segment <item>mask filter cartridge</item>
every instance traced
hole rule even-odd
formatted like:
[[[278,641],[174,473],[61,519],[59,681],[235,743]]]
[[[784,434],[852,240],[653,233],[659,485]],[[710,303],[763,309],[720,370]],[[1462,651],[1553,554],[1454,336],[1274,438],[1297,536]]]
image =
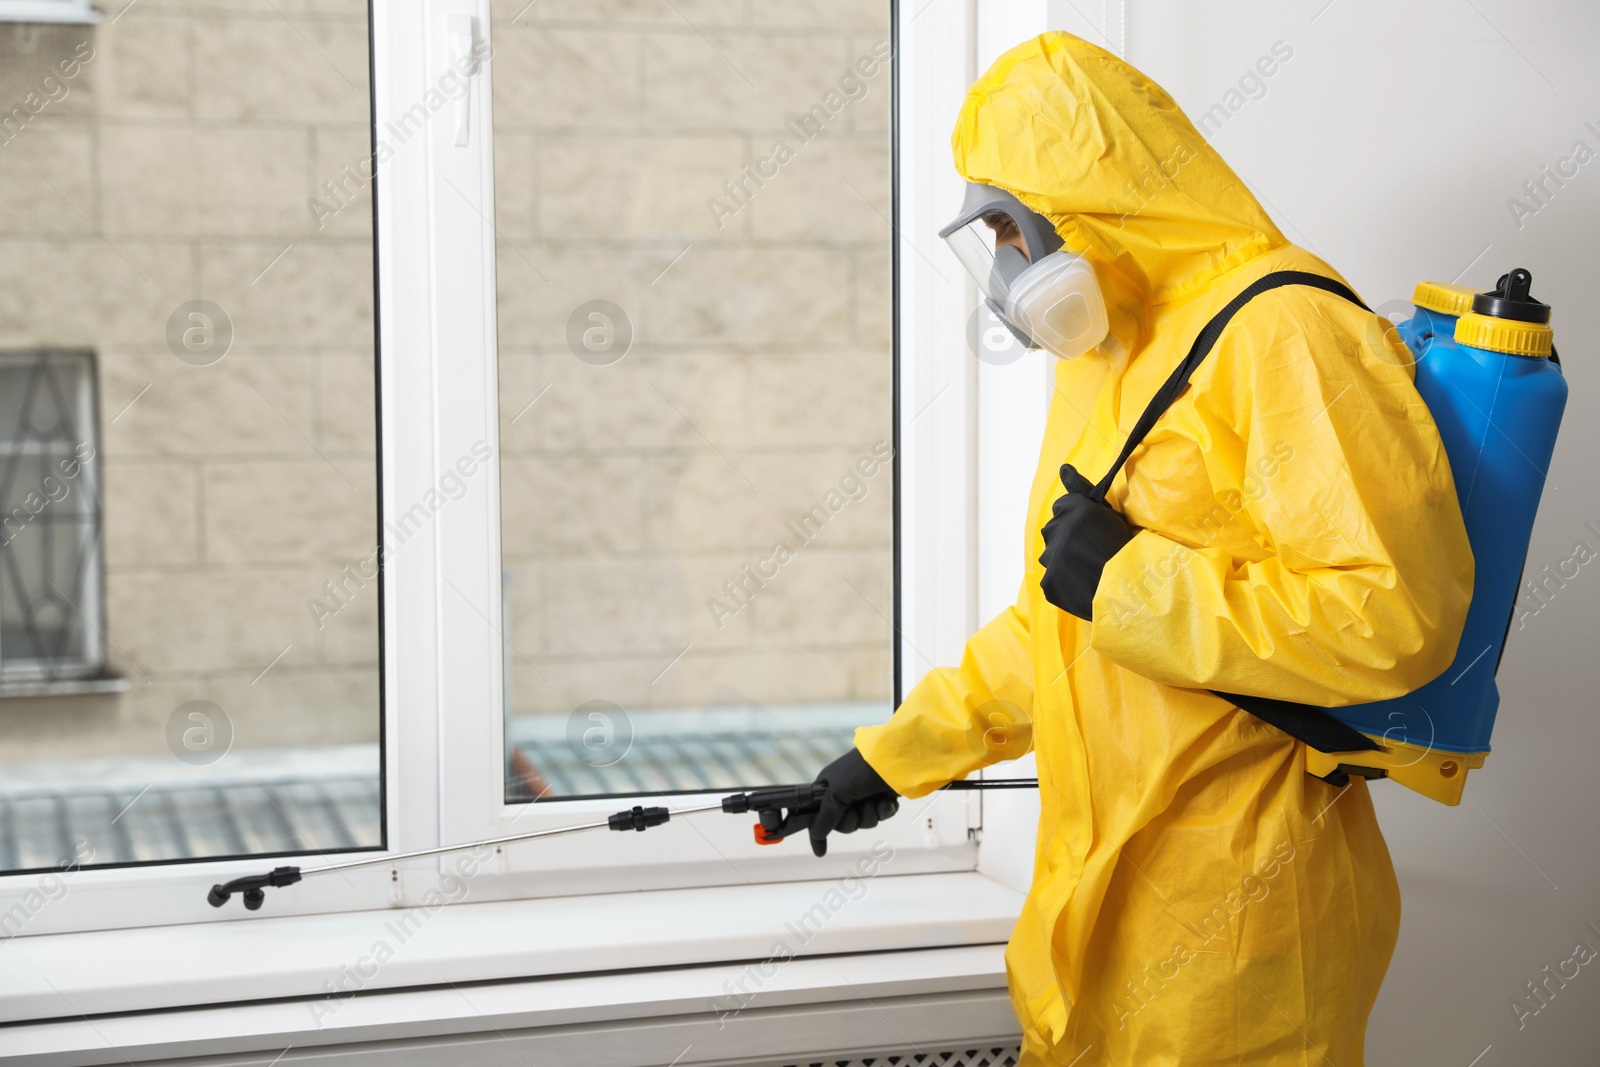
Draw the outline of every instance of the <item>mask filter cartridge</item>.
[[[1107,310],[1092,267],[1082,256],[1062,250],[1051,253],[1030,266],[1013,281],[1007,293],[1003,317],[1031,339],[1035,345],[1062,359],[1074,358],[1099,345],[1106,338],[1109,328]]]

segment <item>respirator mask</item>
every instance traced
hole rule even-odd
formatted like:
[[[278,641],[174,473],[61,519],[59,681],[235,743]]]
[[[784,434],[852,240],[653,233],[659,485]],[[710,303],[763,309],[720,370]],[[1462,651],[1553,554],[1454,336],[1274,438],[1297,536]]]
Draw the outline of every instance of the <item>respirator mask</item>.
[[[1075,358],[1102,343],[1109,331],[1106,306],[1091,264],[1082,257],[1065,249],[1050,220],[1026,207],[1012,194],[993,186],[969,182],[960,214],[939,233],[980,288],[988,307],[1021,343],[1031,349],[1042,348],[1063,359]]]

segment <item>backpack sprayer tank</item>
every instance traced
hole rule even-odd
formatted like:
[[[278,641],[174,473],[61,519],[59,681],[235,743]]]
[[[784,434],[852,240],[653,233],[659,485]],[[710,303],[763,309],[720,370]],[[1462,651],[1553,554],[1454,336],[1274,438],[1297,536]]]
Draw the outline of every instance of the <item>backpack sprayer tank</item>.
[[[1308,752],[1308,770],[1319,776],[1343,766],[1355,773],[1370,767],[1423,794],[1447,804],[1459,804],[1468,770],[1484,764],[1499,703],[1495,675],[1508,634],[1537,510],[1569,390],[1552,343],[1551,308],[1531,297],[1531,273],[1519,267],[1502,278],[1494,291],[1465,298],[1460,287],[1425,282],[1417,287],[1417,313],[1397,328],[1416,358],[1416,388],[1433,415],[1449,460],[1475,563],[1474,592],[1455,660],[1438,678],[1403,698],[1331,709],[1328,713],[1381,743],[1383,752],[1337,753]]]

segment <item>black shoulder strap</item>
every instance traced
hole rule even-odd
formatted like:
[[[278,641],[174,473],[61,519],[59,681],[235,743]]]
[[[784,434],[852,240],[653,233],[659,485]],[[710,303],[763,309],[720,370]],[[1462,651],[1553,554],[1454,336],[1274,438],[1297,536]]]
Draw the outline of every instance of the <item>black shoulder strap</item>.
[[[1212,691],[1216,695],[1321,752],[1375,751],[1382,747],[1365,735],[1329,714],[1327,709],[1278,699]]]
[[[1257,295],[1283,286],[1302,285],[1317,288],[1343,298],[1365,309],[1367,305],[1347,286],[1320,275],[1298,271],[1280,271],[1267,274],[1245,288],[1207,323],[1195,340],[1189,352],[1160,387],[1136,423],[1115,462],[1089,495],[1102,504],[1116,476],[1155,424],[1186,387],[1193,373],[1208,355],[1233,317]],[[1221,697],[1321,752],[1377,750],[1380,746],[1365,735],[1328,714],[1326,709],[1271,698],[1216,692]]]

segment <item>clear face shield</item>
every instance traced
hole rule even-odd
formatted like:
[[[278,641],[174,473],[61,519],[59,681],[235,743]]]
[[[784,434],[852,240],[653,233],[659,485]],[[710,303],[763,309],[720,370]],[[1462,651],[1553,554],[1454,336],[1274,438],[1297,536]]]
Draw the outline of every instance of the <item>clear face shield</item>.
[[[961,212],[940,234],[982,292],[985,302],[1020,342],[1030,348],[1042,348],[1061,358],[1073,358],[1101,343],[1109,330],[1106,309],[1092,266],[1082,257],[1063,249],[1061,240],[1048,220],[1027,208],[1011,194],[994,186],[969,183]]]

